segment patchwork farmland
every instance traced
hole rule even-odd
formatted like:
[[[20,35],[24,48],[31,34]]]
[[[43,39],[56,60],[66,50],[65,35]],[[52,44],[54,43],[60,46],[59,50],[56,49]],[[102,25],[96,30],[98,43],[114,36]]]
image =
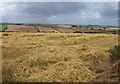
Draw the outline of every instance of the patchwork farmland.
[[[117,74],[118,67],[116,66],[120,65],[119,56],[119,54],[116,54],[119,49],[118,44],[118,37],[117,32],[115,35],[114,33],[119,30],[115,29],[117,28],[110,29],[106,29],[105,31],[116,31],[114,32],[110,32],[110,34],[106,34],[103,31],[101,35],[99,33],[105,29],[85,29],[72,27],[68,27],[53,25],[7,25],[7,29],[3,32],[0,32],[2,34],[1,39],[2,37],[2,58],[3,62],[2,67],[3,71],[2,72],[3,76],[2,77],[3,82],[117,82],[118,80],[118,72]],[[97,33],[95,32],[100,31]]]
[[[57,28],[53,28],[62,33],[71,33],[76,32],[74,30],[70,28],[59,27]]]
[[[90,27],[86,26],[86,28],[81,27],[77,26],[79,27],[75,26],[74,28],[74,26],[70,26],[69,24],[69,26],[65,25],[30,25],[26,24],[26,25],[21,24],[17,25],[15,24],[9,25],[10,24],[3,26],[3,30],[1,26],[1,31],[10,32],[36,32],[51,33],[101,33],[112,34],[116,34],[120,33],[120,32],[119,28],[115,27],[117,28],[111,27],[106,28],[102,27]]]
[[[31,26],[19,25],[8,25],[6,30],[4,31],[11,32],[9,31],[19,32],[23,32],[28,31],[31,32],[29,31],[33,32],[37,32],[38,31],[35,26]]]
[[[59,32],[53,28],[49,27],[45,27],[37,26],[35,27],[37,28],[39,32],[54,32],[52,33],[57,32],[55,33]]]

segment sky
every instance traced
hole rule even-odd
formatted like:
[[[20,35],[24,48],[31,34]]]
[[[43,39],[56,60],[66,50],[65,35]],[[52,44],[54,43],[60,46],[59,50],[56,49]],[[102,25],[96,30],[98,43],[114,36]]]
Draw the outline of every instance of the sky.
[[[17,23],[32,23],[49,24],[80,24],[84,25],[85,24],[102,25],[118,25],[118,3],[116,2],[17,2],[13,1],[15,2],[2,2],[2,4],[0,6],[0,17],[2,17],[2,22]]]

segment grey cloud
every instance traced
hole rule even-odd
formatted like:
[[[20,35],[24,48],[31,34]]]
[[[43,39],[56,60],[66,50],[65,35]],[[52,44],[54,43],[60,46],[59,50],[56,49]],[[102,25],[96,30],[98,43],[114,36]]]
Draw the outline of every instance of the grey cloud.
[[[65,3],[58,2],[60,3],[56,2],[45,2],[47,3],[40,2],[42,3],[30,2],[32,3],[28,2],[30,3],[22,3],[26,5],[27,6],[23,8],[22,11],[23,12],[31,14],[34,14],[44,16],[49,16],[54,15],[65,14],[74,13],[75,11],[75,13],[82,9],[86,8],[86,5],[81,3],[77,3],[63,2]]]
[[[100,15],[104,18],[117,18],[118,14],[118,3],[114,2],[109,2],[99,3],[97,2],[96,4],[92,5],[92,7],[94,10],[95,11],[99,12]],[[94,7],[93,8],[93,6],[94,6]]]
[[[104,19],[109,22],[110,19],[114,19],[117,18],[118,13],[117,15],[118,8],[117,10],[118,5],[117,2],[9,2],[5,4],[3,8],[7,9],[6,10],[6,12],[4,16],[3,17],[4,20],[9,21],[21,21],[25,22],[29,21],[33,22],[37,21],[38,22],[46,22],[50,23],[51,21],[53,22],[57,21],[58,23],[61,22],[73,23],[78,22],[82,22],[83,19],[84,23],[86,21],[82,18],[83,16],[84,15],[85,19],[89,22],[90,22],[94,19],[95,21],[96,18],[99,23],[99,21],[103,21],[103,19]],[[9,7],[12,6],[12,5],[16,6],[10,9]],[[83,13],[83,12],[86,13],[85,16]],[[97,18],[96,17],[100,16],[101,17]]]
[[[92,3],[89,3],[85,2],[87,3],[81,2],[82,3],[70,2],[62,2],[64,3],[58,2],[60,3],[56,2],[48,2],[44,3],[44,2],[39,3],[33,2],[23,2],[25,3],[20,3],[22,4],[21,6],[17,5],[19,9],[20,6],[21,8],[20,10],[25,13],[36,15],[40,16],[44,16],[48,17],[52,15],[68,14],[76,13],[78,12],[83,13],[81,12],[86,11],[88,12],[88,16],[90,12],[91,13],[97,12],[104,18],[116,18],[117,16],[117,12],[119,10],[114,7],[119,6],[114,2],[109,2],[105,3],[107,2],[102,3],[101,1],[101,3],[99,2],[100,3],[96,2],[97,3],[93,2],[92,5],[88,5]]]
[[[101,16],[106,17],[115,17],[117,14],[117,9],[114,7],[119,6],[114,2],[105,2],[107,3],[103,2],[105,3],[101,2],[94,2],[90,3],[84,2],[77,3],[79,2],[12,2],[14,3],[10,2],[6,4],[6,6],[13,5],[13,3],[16,7],[16,8],[15,12],[18,13],[16,12],[20,13],[37,15],[44,16],[49,16],[53,15],[66,14],[76,13],[78,12],[87,11],[91,13],[94,12],[99,12]]]

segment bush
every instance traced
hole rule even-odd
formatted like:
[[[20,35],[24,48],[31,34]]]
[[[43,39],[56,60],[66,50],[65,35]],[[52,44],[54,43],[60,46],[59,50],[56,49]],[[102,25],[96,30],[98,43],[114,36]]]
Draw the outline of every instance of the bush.
[[[114,62],[120,59],[120,45],[117,45],[115,46],[111,49],[110,50],[111,61]]]
[[[73,33],[83,33],[80,31],[76,31]]]

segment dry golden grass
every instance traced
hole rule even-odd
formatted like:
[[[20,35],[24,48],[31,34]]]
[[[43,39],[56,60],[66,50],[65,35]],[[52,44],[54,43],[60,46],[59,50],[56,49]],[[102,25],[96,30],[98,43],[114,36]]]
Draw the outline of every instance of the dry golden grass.
[[[35,33],[15,32],[4,32],[2,37],[3,45],[2,44],[3,50],[2,49],[3,57],[3,81],[31,81],[37,81],[47,82],[47,81],[51,82],[55,81],[66,82],[87,82],[91,80],[97,74],[103,72],[110,64],[110,55],[109,49],[115,46],[118,42],[117,43],[118,38],[117,35],[109,34],[83,34],[63,33]]]
[[[77,60],[72,61],[74,60],[67,62],[62,61],[64,62],[59,62],[50,66],[47,70],[39,74],[35,74],[35,75],[30,77],[30,80],[33,81],[37,81],[41,82],[41,81],[45,82],[43,81],[54,82],[52,81],[57,82],[67,82],[65,81],[69,82],[73,81],[71,82],[78,82],[80,81],[85,82],[91,79],[92,79],[93,75],[94,75],[90,70],[85,67],[84,66],[84,65],[79,62],[75,61]]]

